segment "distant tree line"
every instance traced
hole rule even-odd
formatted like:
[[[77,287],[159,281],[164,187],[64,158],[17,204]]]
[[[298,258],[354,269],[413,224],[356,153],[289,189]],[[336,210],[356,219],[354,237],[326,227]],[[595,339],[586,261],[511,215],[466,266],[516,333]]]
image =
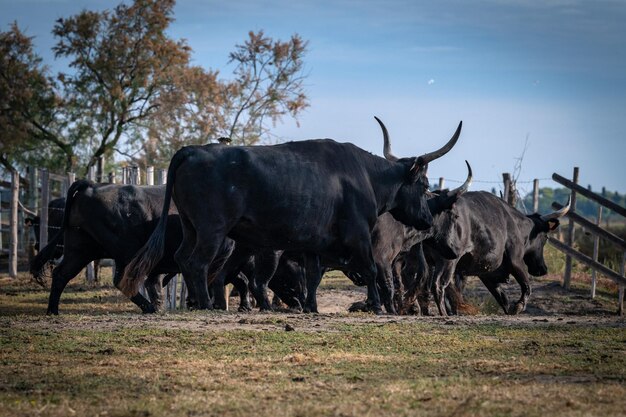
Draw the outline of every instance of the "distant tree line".
[[[555,188],[544,187],[539,189],[539,213],[546,213],[552,210],[552,202],[556,201],[562,204],[566,203],[571,191],[566,188]],[[591,220],[595,220],[597,215],[598,205],[597,203],[577,193],[576,200],[576,212],[581,215]],[[622,206],[626,207],[626,194],[621,194],[616,191],[611,193],[604,188],[600,191],[591,190],[614,202]],[[626,221],[623,217],[612,212],[604,207],[602,217],[605,222],[615,221],[622,222]],[[532,211],[533,203],[532,191],[523,198],[520,208],[528,211]]]
[[[303,59],[308,43],[296,34],[286,41],[274,40],[262,31],[250,32],[242,44],[236,45],[227,58],[234,72],[224,79],[218,71],[191,64],[192,50],[184,40],[172,39],[166,32],[173,20],[174,0],[136,0],[105,11],[84,10],[73,16],[57,19],[53,31],[56,42],[52,50],[56,58],[68,63],[67,69],[54,74],[33,48],[33,39],[25,34],[15,21],[6,31],[0,33],[0,170],[24,172],[26,166],[46,167],[53,171],[72,171],[83,177],[103,156],[110,166],[115,158],[164,168],[175,151],[185,145],[206,143],[219,137],[228,137],[236,144],[254,144],[260,141],[272,142],[271,128],[285,116],[297,118],[310,103],[304,89]],[[208,27],[206,37],[212,36]]]

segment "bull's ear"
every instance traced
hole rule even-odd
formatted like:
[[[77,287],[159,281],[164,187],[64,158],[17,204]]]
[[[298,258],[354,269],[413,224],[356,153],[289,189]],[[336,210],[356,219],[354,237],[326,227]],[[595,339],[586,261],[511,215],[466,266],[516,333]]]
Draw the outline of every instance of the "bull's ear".
[[[409,171],[409,177],[411,182],[413,183],[417,182],[420,178],[420,177],[428,175],[427,174],[428,164],[421,164],[419,160],[420,159],[416,159]]]
[[[548,221],[548,226],[550,233],[558,228],[560,223],[558,219],[551,219],[549,220]]]

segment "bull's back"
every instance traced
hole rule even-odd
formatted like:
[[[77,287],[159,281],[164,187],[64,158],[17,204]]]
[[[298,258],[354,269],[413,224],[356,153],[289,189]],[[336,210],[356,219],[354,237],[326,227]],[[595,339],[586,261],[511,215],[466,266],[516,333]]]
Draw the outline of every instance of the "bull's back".
[[[269,147],[213,147],[188,155],[186,161],[177,168],[173,197],[182,214],[199,224],[205,225],[207,215],[212,217],[210,221],[230,229],[232,238],[241,239],[260,246],[274,246],[280,241],[283,246],[292,248],[306,246],[312,239],[337,234],[337,225],[343,220],[348,223],[351,217],[361,217],[361,213],[351,213],[355,209],[374,217],[376,212],[375,202],[371,195],[371,186],[363,169],[358,166],[350,152],[350,148],[332,141],[315,141],[314,143],[297,142]],[[343,164],[336,163],[337,159],[343,160]],[[323,246],[330,242],[318,242]]]
[[[466,258],[463,263],[473,272],[477,273],[498,268],[503,262],[508,239],[511,214],[502,200],[492,194],[480,191],[482,192],[469,192],[460,197],[454,210],[459,214],[459,222],[456,229],[461,231],[460,239],[464,249],[460,252],[465,254]]]
[[[123,262],[131,258],[145,243],[154,229],[161,215],[165,190],[165,186],[140,186],[107,184],[108,185],[97,185],[81,195],[77,195],[70,216],[70,226],[82,232],[71,236],[75,239],[87,239],[93,246],[95,241],[100,250],[109,256]],[[176,218],[168,223],[168,230],[166,234],[169,250],[169,258],[166,263],[174,263],[171,254],[178,247],[182,235],[175,205],[169,215]]]

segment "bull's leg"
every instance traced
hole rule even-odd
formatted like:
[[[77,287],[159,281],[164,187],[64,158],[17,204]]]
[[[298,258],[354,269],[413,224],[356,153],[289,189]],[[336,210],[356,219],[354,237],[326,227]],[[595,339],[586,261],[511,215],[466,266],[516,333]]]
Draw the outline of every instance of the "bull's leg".
[[[417,304],[419,308],[420,314],[426,316],[432,315],[431,314],[429,306],[431,299],[431,289],[427,287],[425,291],[419,293],[417,297]]]
[[[194,291],[197,308],[201,310],[208,310],[213,308],[209,293],[206,277],[210,266],[200,258],[192,258],[188,261],[190,262],[189,274],[190,278],[188,287]]]
[[[47,314],[51,314],[58,315],[58,308],[61,295],[68,282],[76,276],[92,259],[77,253],[73,256],[69,257],[63,257],[63,259],[54,269],[52,273],[52,280],[48,306]]]
[[[240,273],[235,276],[231,277],[232,283],[237,290],[239,294],[240,299],[240,303],[238,311],[243,312],[247,312],[252,310],[252,307],[249,294],[248,281],[244,274]]]
[[[101,265],[100,267],[101,261],[100,259],[96,259],[95,261],[94,259],[94,281],[95,283],[99,283],[100,271]]]
[[[228,302],[229,295],[225,291],[226,279],[222,272],[225,268],[226,263],[232,258],[233,249],[235,245],[233,241],[226,238],[220,247],[218,252],[210,265],[207,278],[207,284],[211,287],[213,294],[213,304],[216,309],[228,310]]]
[[[512,274],[520,286],[521,294],[519,301],[511,307],[507,313],[513,315],[519,314],[525,310],[527,302],[530,297],[531,293],[531,287],[529,277],[527,273],[524,265],[518,265],[512,264]]]
[[[209,297],[207,283],[208,265],[216,254],[218,249],[217,245],[213,245],[213,252],[211,255],[211,238],[214,237],[214,233],[201,234],[197,233],[196,229],[189,219],[181,213],[180,218],[183,231],[183,238],[181,244],[175,253],[174,258],[182,273],[191,299],[193,299],[194,305],[188,304],[188,307],[196,307],[200,309],[208,309],[211,305]],[[223,238],[218,241],[223,241]]]
[[[430,269],[426,260],[422,244],[421,243],[412,247],[410,251],[405,255],[403,255],[404,261],[400,263],[405,264],[400,271],[401,280],[405,289],[405,292],[402,301],[402,307],[405,312],[419,315],[423,314],[427,315],[430,292]]]
[[[383,314],[381,306],[379,293],[376,283],[377,268],[373,258],[370,246],[366,246],[356,253],[349,269],[358,273],[363,277],[367,287],[367,310],[379,315]]]
[[[182,274],[187,293],[186,306],[188,310],[197,309],[197,298],[196,293],[192,279],[191,280],[192,274],[188,267],[188,260],[192,254],[196,239],[196,234],[195,229],[186,217],[181,214],[180,219],[183,232],[183,238],[179,247],[174,254],[174,258]]]
[[[395,260],[391,267],[392,278],[394,286],[393,300],[395,311],[396,309],[397,314],[406,314],[406,309],[404,305],[404,300],[407,293],[408,286],[406,286],[402,276],[403,262]]]
[[[213,306],[215,309],[226,310],[228,304],[226,299],[225,284],[225,280],[223,274],[223,270],[222,272],[218,273],[212,283],[209,284],[210,290],[213,300]]]
[[[380,296],[383,303],[386,309],[389,314],[397,314],[393,301],[394,295],[394,288],[395,288],[392,275],[391,267],[392,266],[388,265],[376,264],[377,272],[377,281],[380,291]]]
[[[161,280],[161,275],[157,274],[150,274],[144,283],[147,293],[154,308],[158,311],[162,308],[163,298]]]
[[[445,304],[446,310],[449,315],[458,315],[459,308],[463,302],[463,298],[461,293],[453,282],[447,286],[444,293],[445,297]]]
[[[257,304],[261,311],[272,311],[271,302],[267,294],[268,284],[275,272],[279,262],[282,251],[264,251],[255,257],[255,267],[252,279],[253,283],[253,291]]]
[[[138,293],[131,297],[130,300],[140,308],[144,314],[156,313],[155,307],[144,297],[138,292]],[[127,265],[117,262],[116,261],[115,274],[113,278],[113,283],[115,287],[119,289],[119,284],[122,278],[124,270]]]
[[[492,277],[479,276],[479,277],[485,286],[490,292],[507,315],[509,312],[509,303],[508,298],[506,294],[501,287],[500,282]]]
[[[370,305],[370,309],[377,315],[383,314],[381,306],[379,293],[377,287],[376,282],[376,268],[373,262],[369,269],[369,272],[364,271],[363,273],[366,278],[368,283],[367,285],[368,293],[367,300]]]
[[[443,260],[439,260],[435,268],[433,291],[436,304],[440,315],[443,316],[448,316],[445,306],[445,291],[447,287],[453,280],[456,263],[455,261]]]
[[[306,277],[302,274],[297,274],[297,276],[292,276],[293,281],[291,281],[292,285],[287,285],[287,283],[282,283],[279,285],[274,286],[272,285],[276,279],[275,276],[270,282],[270,288],[274,293],[274,298],[272,302],[274,307],[280,306],[281,305],[276,303],[285,303],[288,308],[299,312],[303,312],[303,307],[305,300],[305,295],[303,289],[306,284]]]
[[[418,286],[417,299],[421,315],[427,316],[431,315],[430,310],[430,305],[431,297],[434,292],[435,278],[435,272],[436,268],[432,265],[425,268],[425,272],[422,278],[418,278]]]
[[[322,278],[322,274],[319,256],[314,254],[305,254],[305,265],[306,283],[307,293],[305,303],[303,310],[306,313],[317,313],[318,309],[316,296],[316,292]]]
[[[221,230],[211,232],[208,230],[196,230],[198,238],[194,248],[187,262],[186,268],[189,276],[189,286],[194,288],[198,309],[204,310],[213,308],[208,289],[209,280],[213,281],[216,274],[223,267],[224,258],[221,257],[223,253],[225,236]]]
[[[237,276],[243,265],[250,260],[251,252],[240,245],[237,245],[228,258],[219,272],[218,272],[212,285],[214,296],[214,308],[225,310],[227,303],[226,297],[224,289],[225,285],[230,282],[234,282],[233,277]]]

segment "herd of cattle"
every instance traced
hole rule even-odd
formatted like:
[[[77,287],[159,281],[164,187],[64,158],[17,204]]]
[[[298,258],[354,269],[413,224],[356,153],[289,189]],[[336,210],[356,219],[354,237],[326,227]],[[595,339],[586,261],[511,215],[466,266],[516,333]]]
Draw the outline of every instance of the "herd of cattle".
[[[161,287],[174,275],[181,272],[189,290],[188,306],[199,309],[226,308],[224,284],[233,283],[241,296],[240,310],[251,310],[250,292],[261,310],[273,309],[266,289],[270,288],[288,307],[306,312],[317,312],[316,290],[326,270],[341,269],[356,285],[367,285],[367,298],[361,308],[380,315],[383,305],[388,314],[426,313],[432,297],[440,315],[457,314],[463,280],[467,276],[478,276],[507,314],[516,314],[524,310],[531,292],[529,277],[547,274],[543,251],[548,233],[556,229],[569,206],[549,215],[524,215],[494,195],[484,192],[467,192],[473,176],[469,163],[466,183],[452,191],[428,192],[427,165],[451,150],[459,138],[462,123],[444,147],[417,157],[399,158],[393,155],[386,126],[377,118],[384,135],[384,159],[348,143],[339,143],[329,139],[300,141],[270,146],[230,146],[222,144],[183,147],[171,159],[166,186],[101,185],[82,179],[71,185],[65,199],[54,202],[65,206],[59,230],[31,262],[31,272],[40,282],[50,260],[61,258],[53,269],[48,314],[58,314],[60,297],[67,284],[91,261],[111,257],[116,265],[113,283],[145,313],[158,311],[161,303]],[[501,286],[512,275],[521,287],[521,298],[511,304]],[[149,300],[138,291],[143,282]]]

